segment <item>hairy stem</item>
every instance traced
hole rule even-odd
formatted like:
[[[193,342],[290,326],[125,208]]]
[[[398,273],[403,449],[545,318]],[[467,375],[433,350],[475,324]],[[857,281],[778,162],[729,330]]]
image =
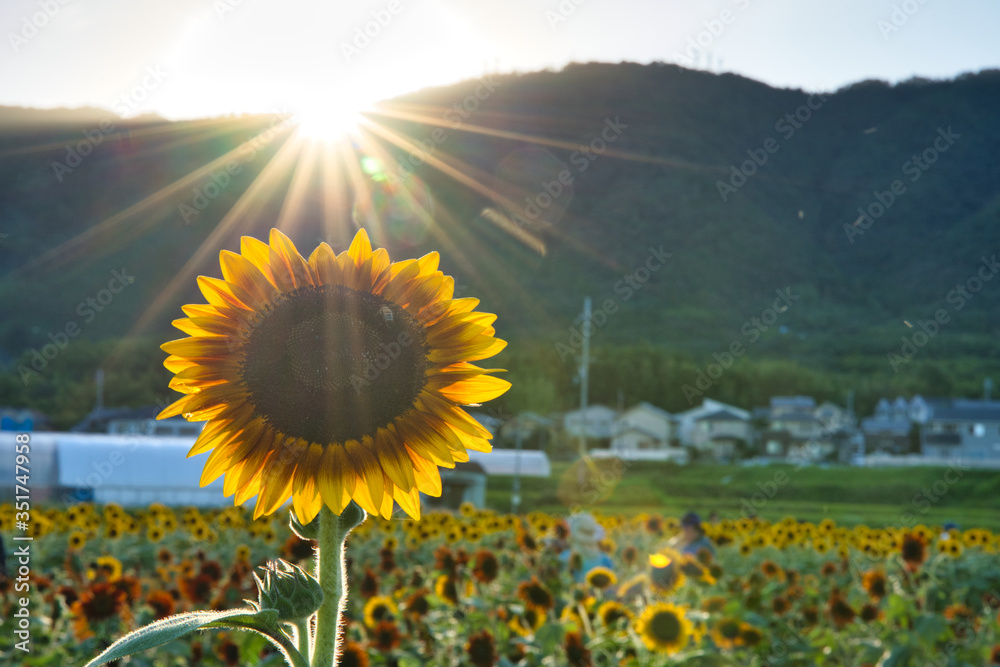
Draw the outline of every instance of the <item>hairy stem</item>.
[[[317,613],[316,634],[312,649],[312,667],[334,667],[339,659],[340,651],[340,638],[339,629],[342,615],[347,599],[347,591],[344,552],[344,543],[350,531],[364,520],[366,513],[352,501],[339,517],[324,506],[319,515],[318,550],[316,558],[316,575],[324,594],[324,600]]]

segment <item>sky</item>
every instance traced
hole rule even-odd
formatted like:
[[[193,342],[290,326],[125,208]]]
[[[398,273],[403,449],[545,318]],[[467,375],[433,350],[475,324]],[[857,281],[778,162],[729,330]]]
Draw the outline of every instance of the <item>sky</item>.
[[[775,86],[827,92],[864,79],[899,81],[918,76],[938,79],[1000,66],[1000,3],[995,0],[846,0],[824,3],[805,0],[412,0],[144,0],[4,0],[0,5],[0,105],[51,107],[97,106],[129,116],[152,112],[174,119],[256,112],[314,113],[331,116],[411,91],[500,72],[558,69],[570,62],[668,62],[719,72],[734,72]]]

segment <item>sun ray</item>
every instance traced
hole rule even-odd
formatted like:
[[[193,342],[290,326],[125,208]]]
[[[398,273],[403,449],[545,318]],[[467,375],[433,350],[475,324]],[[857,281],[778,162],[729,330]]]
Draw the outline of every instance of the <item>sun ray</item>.
[[[127,220],[154,209],[190,186],[197,183],[238,155],[248,143],[253,142],[252,138],[183,177],[167,185],[133,205],[95,224],[76,236],[24,264],[13,271],[14,275],[28,274],[41,269],[52,270],[73,259],[80,254],[100,247],[105,253],[113,247],[110,241],[119,235],[119,229]],[[140,232],[133,227],[131,234]],[[123,240],[118,236],[119,243]]]
[[[393,109],[391,105],[382,105],[370,113],[426,125],[451,128],[455,131],[470,132],[501,139],[506,139],[572,151],[580,150],[581,143],[549,138],[507,130],[501,130],[465,121],[457,129],[452,122],[447,120],[442,116],[437,117]],[[627,160],[674,167],[685,168],[691,170],[715,172],[726,169],[713,165],[709,165],[677,159],[652,156],[618,150],[609,146],[602,151],[601,155]]]
[[[285,141],[272,158],[264,167],[191,257],[177,273],[167,286],[162,289],[138,319],[128,335],[135,335],[143,331],[155,321],[163,310],[177,297],[184,284],[190,281],[195,271],[231,237],[246,213],[250,210],[260,192],[270,185],[272,180],[276,180],[289,169],[290,165],[301,152],[303,144],[297,141]]]
[[[459,223],[447,209],[442,207],[438,213],[427,222],[441,249],[446,249],[454,260],[458,262],[466,275],[481,275],[485,266],[495,275],[502,275],[504,268],[495,260],[492,252],[467,229],[467,225]],[[406,139],[383,127],[376,128],[365,125],[374,134],[381,134],[386,141],[405,149],[414,145]],[[469,165],[457,160],[458,166],[452,166],[443,161],[431,162],[427,162],[447,174],[480,173]],[[390,161],[391,157],[384,147],[364,136],[359,141],[360,146],[381,160]],[[513,286],[525,308],[533,311],[534,315],[544,320],[548,314],[536,304],[522,287]],[[485,297],[500,301],[512,287],[508,285],[501,290],[484,279],[480,283]],[[486,197],[497,200],[498,195],[487,186],[472,180]],[[442,153],[443,159],[454,159],[449,156]],[[545,248],[539,239],[537,247]]]
[[[131,139],[155,137],[159,135],[191,131],[192,129],[210,131],[223,127],[231,128],[233,122],[231,118],[218,118],[216,119],[202,119],[180,123],[163,122],[147,128],[134,129],[129,125],[121,125],[116,129],[106,133],[102,133],[103,140],[109,140],[112,136],[127,130]],[[40,144],[36,144],[0,151],[0,158],[33,153],[40,153],[67,147],[80,140],[75,137],[67,139]],[[79,128],[83,130],[96,128]],[[77,136],[82,136],[79,132]]]
[[[316,173],[320,157],[321,146],[313,142],[306,142],[294,166],[290,184],[283,201],[278,217],[276,228],[291,231],[301,219],[305,201],[308,196],[310,186]]]

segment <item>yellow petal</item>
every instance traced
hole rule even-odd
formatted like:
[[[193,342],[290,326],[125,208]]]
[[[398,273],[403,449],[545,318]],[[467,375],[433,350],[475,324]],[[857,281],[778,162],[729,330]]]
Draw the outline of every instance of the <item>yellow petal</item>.
[[[461,404],[476,404],[494,399],[506,392],[511,386],[510,382],[499,378],[487,375],[481,375],[477,377],[461,380],[435,390],[445,399]]]
[[[407,456],[403,445],[394,429],[390,428],[380,428],[372,442],[372,448],[383,470],[397,487],[408,493],[415,486],[412,465]]]
[[[356,234],[348,250],[348,254],[354,262],[356,266],[360,267],[368,258],[372,253],[372,247],[366,230],[362,227]]]
[[[252,311],[254,300],[245,290],[238,286],[219,279],[206,276],[198,276],[197,281],[200,290],[210,304],[220,310],[224,309]]]
[[[298,252],[291,240],[277,229],[272,229],[270,235],[270,247],[272,251],[270,258],[272,274],[277,280],[278,288],[282,287],[281,282],[289,283],[292,289],[308,286],[312,284],[308,264]]]
[[[270,249],[268,245],[258,239],[251,237],[245,236],[241,238],[241,255],[253,263],[256,268],[270,281],[274,284],[269,265]]]
[[[315,283],[326,285],[339,285],[342,281],[342,272],[337,262],[336,256],[331,247],[327,243],[323,243],[316,248],[309,258],[309,263]]]
[[[238,254],[228,251],[221,251],[220,256],[220,262],[224,278],[227,282],[237,285],[246,291],[255,301],[254,306],[266,304],[275,296],[276,291],[274,286],[264,274],[248,259]]]

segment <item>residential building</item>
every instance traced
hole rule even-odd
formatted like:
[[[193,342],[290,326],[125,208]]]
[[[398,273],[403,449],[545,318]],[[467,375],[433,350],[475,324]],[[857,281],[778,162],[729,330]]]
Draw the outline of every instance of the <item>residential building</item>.
[[[694,434],[697,428],[696,419],[723,410],[727,411],[749,421],[752,417],[749,411],[711,399],[706,398],[700,406],[674,415],[674,420],[676,437],[683,445],[694,446]],[[706,449],[711,448],[707,443],[703,443]]]
[[[951,459],[956,458],[978,460],[1000,460],[1000,401],[983,400],[953,399],[947,407],[936,406],[922,430],[920,439],[922,452],[925,456]]]
[[[618,450],[647,449],[662,449],[670,446],[672,426],[672,415],[668,412],[646,402],[642,402],[623,412],[614,422],[611,448]]]
[[[577,410],[565,413],[563,417],[563,428],[566,435],[578,438],[583,434],[589,439],[604,440],[610,440],[614,433],[614,423],[616,416],[616,411],[606,406],[596,404],[588,406],[585,410]]]
[[[696,426],[692,435],[692,444],[699,450],[711,449],[717,461],[732,461],[736,459],[741,449],[749,443],[753,435],[752,425],[749,419],[726,409],[721,409],[695,419]]]

